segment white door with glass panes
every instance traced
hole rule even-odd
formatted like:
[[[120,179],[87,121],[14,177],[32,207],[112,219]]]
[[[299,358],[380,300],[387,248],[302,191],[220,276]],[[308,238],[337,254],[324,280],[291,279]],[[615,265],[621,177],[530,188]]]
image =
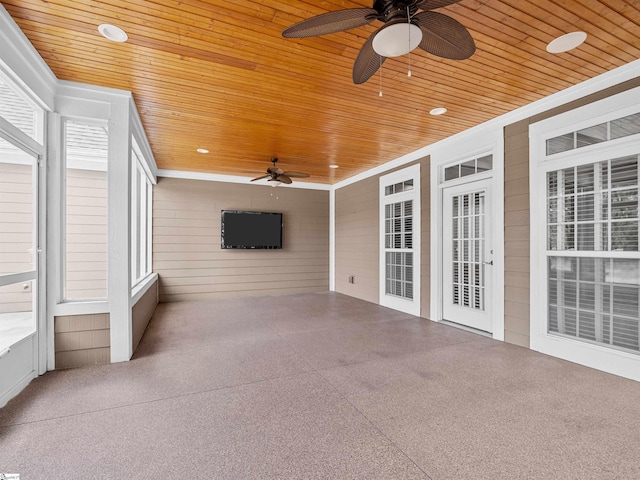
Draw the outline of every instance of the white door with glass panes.
[[[380,304],[384,306],[418,316],[420,315],[420,165],[415,165],[380,178],[380,237],[381,241],[380,262]]]
[[[492,294],[493,262],[491,219],[491,180],[483,180],[443,189],[443,319],[483,331],[492,332],[491,304]]]

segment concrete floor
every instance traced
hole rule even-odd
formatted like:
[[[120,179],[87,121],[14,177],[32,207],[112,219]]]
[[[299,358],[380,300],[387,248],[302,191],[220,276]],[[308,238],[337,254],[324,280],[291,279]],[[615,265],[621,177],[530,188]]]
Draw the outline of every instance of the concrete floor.
[[[21,473],[21,479],[150,479],[154,478],[235,479],[640,479],[640,384],[454,328],[404,314],[339,294],[323,293],[159,305],[132,362],[52,372],[36,379],[0,412],[0,472]]]

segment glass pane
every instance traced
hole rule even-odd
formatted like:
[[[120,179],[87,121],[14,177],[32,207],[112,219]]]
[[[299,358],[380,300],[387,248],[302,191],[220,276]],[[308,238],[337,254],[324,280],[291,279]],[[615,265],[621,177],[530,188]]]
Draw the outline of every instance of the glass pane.
[[[470,175],[476,173],[475,168],[475,160],[469,160],[471,161],[467,161],[460,164],[460,176],[462,177]]]
[[[107,147],[108,138],[106,126],[70,121],[65,123],[66,192],[65,259],[65,285],[64,296],[65,300],[76,300],[99,299],[107,297]]]
[[[9,82],[9,81],[0,74],[0,115],[6,120],[26,134],[42,144],[42,130],[39,124],[43,114],[42,109],[38,107]]]
[[[573,132],[549,139],[546,142],[546,155],[551,155],[562,152],[566,151],[571,150],[575,148],[574,143],[574,134]]]
[[[584,165],[577,168],[577,192],[590,192],[594,190],[594,164]]]
[[[35,317],[33,313],[34,281],[30,280],[24,282],[2,286],[0,288],[0,351],[4,350],[31,334],[35,332]]]
[[[492,155],[488,155],[477,159],[477,172],[481,172],[491,170],[492,168]]]
[[[577,282],[567,277],[566,267],[576,259],[551,257],[548,261],[548,294],[549,304],[548,331],[585,339],[583,340],[639,351],[638,343],[640,308],[640,260],[634,259],[579,258],[579,273]]]
[[[633,156],[612,160],[611,163],[611,188],[616,188],[634,186],[638,186],[638,161],[637,156]]]
[[[638,221],[620,221],[620,222],[611,222],[611,249],[614,251],[638,251]]]
[[[600,143],[607,140],[607,123],[601,124],[583,129],[576,132],[576,136],[577,148],[595,144]]]
[[[610,130],[611,140],[631,135],[640,133],[640,113],[636,113],[610,122]]]
[[[562,170],[563,184],[563,188],[562,193],[566,195],[575,193],[574,176],[574,168],[570,168]]]
[[[34,202],[33,174],[35,159],[4,140],[0,137],[0,275],[30,271],[34,270]]]
[[[454,179],[459,178],[459,165],[449,167],[445,168],[445,181]]]
[[[588,221],[593,221],[595,213],[594,210],[594,194],[588,194],[584,195],[577,195],[577,222]]]
[[[547,197],[553,197],[558,195],[558,171],[547,172]]]
[[[638,188],[615,191],[611,193],[611,219],[625,219],[629,218],[638,219]]]

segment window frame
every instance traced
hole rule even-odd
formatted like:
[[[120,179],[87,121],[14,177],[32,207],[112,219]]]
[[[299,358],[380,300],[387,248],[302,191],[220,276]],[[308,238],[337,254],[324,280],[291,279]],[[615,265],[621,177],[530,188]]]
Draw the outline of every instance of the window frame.
[[[531,194],[530,243],[530,347],[534,350],[636,380],[640,380],[640,354],[585,341],[548,332],[548,282],[547,259],[551,256],[579,258],[586,257],[640,260],[640,251],[601,251],[557,250],[550,253],[548,249],[547,218],[547,173],[555,171],[627,156],[640,154],[640,134],[620,138],[550,155],[546,155],[546,140],[593,125],[640,112],[640,87],[627,91],[530,125],[530,190]]]
[[[145,168],[143,155],[136,141],[132,137],[131,188],[131,262],[130,274],[132,285],[133,291],[152,274],[152,189],[153,181]]]
[[[81,298],[67,298],[67,213],[68,209],[67,194],[67,177],[68,165],[66,128],[67,122],[83,123],[87,125],[109,127],[108,121],[98,118],[89,118],[73,115],[61,115],[59,120],[60,128],[60,161],[61,165],[60,188],[60,245],[58,254],[60,259],[59,280],[59,285],[57,303],[61,305],[79,305],[84,307],[89,304],[95,305],[99,309],[108,302],[110,297],[109,286],[110,265],[109,256],[110,249],[109,226],[109,217],[110,213],[109,202],[109,166],[111,155],[107,150],[106,172],[107,197],[106,218],[107,231],[105,235],[106,247],[106,268],[105,295],[101,297]],[[110,144],[109,133],[107,129],[107,144]]]

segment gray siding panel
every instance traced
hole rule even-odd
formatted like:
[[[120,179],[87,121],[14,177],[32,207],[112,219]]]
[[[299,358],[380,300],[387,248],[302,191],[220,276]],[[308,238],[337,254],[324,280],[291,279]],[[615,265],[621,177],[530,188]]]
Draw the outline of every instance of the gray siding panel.
[[[335,199],[336,217],[336,291],[351,296],[375,303],[379,303],[379,193],[379,179],[381,174],[336,190]],[[421,169],[421,316],[428,319],[430,306],[430,169],[429,158],[420,159]],[[349,276],[355,276],[355,283],[349,283]],[[390,169],[382,175],[395,171]],[[408,164],[397,169],[407,168]]]
[[[329,193],[324,191],[236,184],[168,178],[160,178],[154,189],[153,218],[153,271],[159,274],[159,300],[164,302],[259,295],[267,295],[327,291],[329,278]],[[240,210],[278,212],[284,213],[283,250],[221,250],[220,215],[222,210]]]

